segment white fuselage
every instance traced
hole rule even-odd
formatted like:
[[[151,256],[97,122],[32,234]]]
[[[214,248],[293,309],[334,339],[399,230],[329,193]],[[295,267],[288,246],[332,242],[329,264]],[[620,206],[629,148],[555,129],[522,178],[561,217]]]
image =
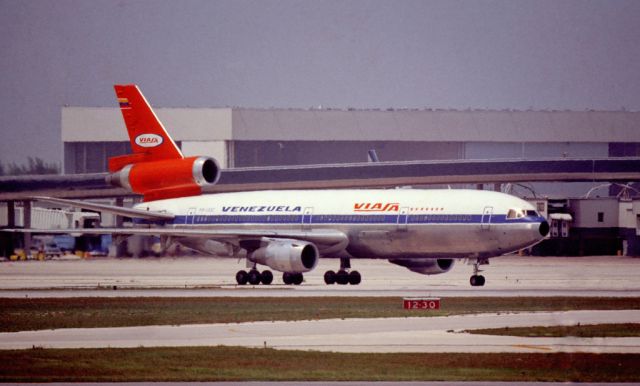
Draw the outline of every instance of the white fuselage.
[[[171,213],[177,217],[165,226],[180,228],[217,229],[259,229],[304,231],[339,230],[348,236],[348,245],[341,251],[330,251],[329,256],[348,256],[357,258],[483,258],[501,255],[531,246],[544,238],[540,228],[545,219],[538,214],[530,203],[513,196],[497,192],[473,190],[436,190],[397,189],[393,190],[316,190],[262,191],[214,194],[154,201],[138,204],[137,209]],[[517,217],[507,217],[508,213],[525,213]]]

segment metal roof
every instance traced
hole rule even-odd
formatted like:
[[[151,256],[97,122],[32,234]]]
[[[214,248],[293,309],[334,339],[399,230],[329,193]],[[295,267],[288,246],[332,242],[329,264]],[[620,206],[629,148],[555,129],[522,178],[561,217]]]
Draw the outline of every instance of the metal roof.
[[[608,111],[496,111],[472,110],[331,110],[220,108],[156,108],[156,112],[177,141],[261,140],[278,141],[302,140],[307,141],[414,141],[449,142],[640,142],[640,112]],[[126,141],[126,133],[118,108],[98,108],[64,107],[62,111],[62,137],[64,142]]]

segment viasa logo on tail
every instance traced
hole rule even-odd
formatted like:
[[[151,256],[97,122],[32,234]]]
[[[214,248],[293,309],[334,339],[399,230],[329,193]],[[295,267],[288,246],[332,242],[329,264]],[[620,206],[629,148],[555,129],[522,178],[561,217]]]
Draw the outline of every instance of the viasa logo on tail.
[[[399,203],[387,203],[375,202],[377,203],[369,202],[363,202],[359,203],[354,203],[354,211],[359,212],[395,212],[399,211]]]
[[[158,146],[163,143],[163,138],[160,136],[156,134],[149,133],[145,133],[145,134],[138,135],[135,139],[135,143],[140,146],[143,147],[154,147]]]

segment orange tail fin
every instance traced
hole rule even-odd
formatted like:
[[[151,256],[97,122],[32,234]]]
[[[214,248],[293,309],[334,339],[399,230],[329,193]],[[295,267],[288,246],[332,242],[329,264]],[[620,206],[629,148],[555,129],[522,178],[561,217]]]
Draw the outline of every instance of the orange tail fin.
[[[167,132],[139,89],[136,85],[115,85],[114,87],[127,130],[129,137],[133,154],[109,158],[109,170],[114,173],[127,165],[141,162],[174,159],[183,159],[183,155]]]

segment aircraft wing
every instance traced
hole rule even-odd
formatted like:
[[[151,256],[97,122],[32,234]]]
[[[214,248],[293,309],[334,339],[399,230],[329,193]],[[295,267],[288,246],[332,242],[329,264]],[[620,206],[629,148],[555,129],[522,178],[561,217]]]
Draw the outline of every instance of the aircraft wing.
[[[3,229],[1,231],[19,233],[59,234],[77,233],[98,235],[107,234],[128,236],[133,235],[164,236],[198,238],[205,238],[233,243],[241,240],[258,239],[265,237],[270,238],[284,238],[301,240],[311,242],[319,246],[344,247],[348,244],[348,236],[343,232],[336,230],[315,230],[311,231],[295,230],[275,230],[236,228],[215,229],[170,227],[159,228],[151,227],[144,228],[132,227],[125,227],[121,228],[92,228],[70,229]],[[31,197],[35,200],[63,205],[67,205],[95,211],[112,213],[123,216],[154,221],[164,221],[173,219],[175,215],[167,213],[141,210],[137,209],[72,200],[47,197]]]
[[[346,247],[348,240],[348,236],[343,232],[336,230],[320,230],[306,231],[284,230],[232,229],[228,228],[222,229],[162,228],[91,228],[69,229],[2,229],[3,232],[22,233],[57,234],[68,234],[75,233],[99,235],[106,234],[132,236],[130,235],[164,236],[198,238],[207,238],[215,240],[226,241],[230,242],[247,239],[258,239],[263,237],[272,238],[282,238],[302,240],[311,242],[318,245],[327,246],[339,246]]]
[[[37,201],[47,202],[56,204],[65,205],[96,211],[112,213],[118,215],[132,218],[136,218],[154,221],[165,220],[172,220],[175,216],[172,214],[159,212],[147,211],[137,209],[121,207],[117,206],[93,203],[77,200],[72,200],[49,197],[36,196],[31,198]]]

